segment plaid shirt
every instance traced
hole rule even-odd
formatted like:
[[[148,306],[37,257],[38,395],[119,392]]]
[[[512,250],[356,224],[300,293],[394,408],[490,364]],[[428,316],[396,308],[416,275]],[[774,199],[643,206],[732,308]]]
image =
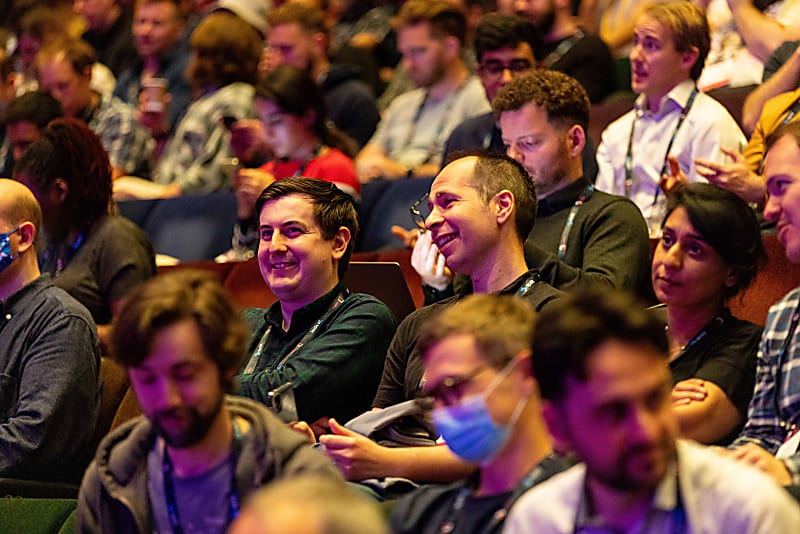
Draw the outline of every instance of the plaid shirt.
[[[233,162],[234,155],[230,145],[230,135],[226,127],[220,122],[221,117],[232,116],[239,119],[255,118],[253,85],[241,82],[236,82],[205,95],[190,105],[167,144],[157,166],[152,180],[162,184],[179,184],[184,194],[203,194],[229,189],[231,185],[230,178],[224,170]]]
[[[100,95],[100,100],[97,107],[93,110],[88,118],[84,117],[88,125],[97,135],[108,154],[111,166],[122,169],[125,173],[146,177],[150,175],[155,142],[145,128],[140,125],[136,119],[136,109],[115,97]]]
[[[748,420],[740,436],[731,445],[731,449],[749,442],[756,444],[773,454],[791,434],[794,426],[800,423],[800,329],[791,330],[792,317],[796,311],[800,311],[800,288],[799,286],[770,308],[758,354],[755,391],[748,410]],[[794,484],[800,483],[800,454],[796,453],[784,461]],[[787,338],[791,333],[792,339],[787,344]],[[786,351],[782,350],[786,344]]]

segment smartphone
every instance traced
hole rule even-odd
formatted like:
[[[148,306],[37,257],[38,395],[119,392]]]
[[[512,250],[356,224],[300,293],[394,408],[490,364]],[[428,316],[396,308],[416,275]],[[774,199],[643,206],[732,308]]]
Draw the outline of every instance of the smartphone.
[[[282,385],[272,390],[267,393],[267,405],[281,420],[287,423],[295,422],[299,420],[296,405],[292,382],[287,382]]]
[[[221,120],[223,124],[227,129],[231,128],[233,124],[239,120],[237,117],[231,115],[227,115],[222,117]]]

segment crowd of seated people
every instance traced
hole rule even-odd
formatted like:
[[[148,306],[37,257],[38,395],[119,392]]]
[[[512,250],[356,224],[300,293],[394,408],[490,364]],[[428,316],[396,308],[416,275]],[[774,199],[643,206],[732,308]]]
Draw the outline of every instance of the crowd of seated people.
[[[793,532],[800,528],[800,408],[797,402],[798,288],[774,303],[762,325],[739,319],[729,309],[759,278],[766,240],[777,240],[785,249],[784,265],[800,265],[800,92],[800,52],[797,46],[800,0],[708,2],[499,1],[495,4],[441,0],[371,1],[222,0],[203,7],[173,0],[78,0],[16,4],[0,54],[0,356],[0,477],[72,492],[79,532],[259,532],[290,528],[301,495],[310,499],[305,525],[312,532],[690,532]],[[262,277],[252,281],[278,298],[270,307],[236,309],[208,257],[202,273],[184,267],[159,274],[146,232],[118,214],[117,203],[132,199],[164,201],[223,191],[237,197],[233,249],[216,260],[256,264]],[[396,241],[422,280],[426,303],[399,322],[379,297],[350,291],[344,279],[363,225],[365,191],[426,183]],[[114,425],[95,446],[104,402],[101,355],[123,367],[138,416]],[[588,134],[594,109],[616,89],[635,94],[602,131],[597,149]],[[763,79],[741,109],[729,110],[707,90],[755,83]],[[627,61],[631,85],[619,87],[613,70]],[[374,500],[388,500],[391,513],[382,517]]]

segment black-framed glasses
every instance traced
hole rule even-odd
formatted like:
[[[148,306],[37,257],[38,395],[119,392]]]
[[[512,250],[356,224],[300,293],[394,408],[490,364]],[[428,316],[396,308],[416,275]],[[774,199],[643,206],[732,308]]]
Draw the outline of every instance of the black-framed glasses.
[[[487,365],[483,365],[476,368],[471,372],[464,376],[458,377],[445,377],[435,388],[421,391],[421,395],[429,400],[425,401],[419,401],[432,408],[435,401],[439,401],[443,406],[452,406],[460,402],[468,385],[480,374],[491,367]]]
[[[425,222],[430,212],[428,201],[429,193],[425,192],[409,209],[412,220],[415,226],[421,230],[425,230]]]
[[[503,73],[506,69],[513,73],[519,73],[529,69],[533,66],[530,61],[526,59],[512,59],[508,63],[498,60],[486,60],[479,65],[480,71],[493,76],[497,76]]]

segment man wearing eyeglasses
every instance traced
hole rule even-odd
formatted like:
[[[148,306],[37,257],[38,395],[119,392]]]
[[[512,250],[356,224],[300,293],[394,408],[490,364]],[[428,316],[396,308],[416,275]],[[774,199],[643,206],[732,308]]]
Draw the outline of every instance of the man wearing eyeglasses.
[[[481,466],[469,479],[446,485],[426,486],[401,499],[394,508],[391,519],[393,533],[422,534],[448,532],[491,534],[500,531],[506,514],[518,497],[530,488],[566,468],[569,462],[553,453],[551,440],[542,417],[537,383],[532,375],[530,343],[535,313],[522,299],[489,295],[472,295],[435,315],[421,330],[419,344],[424,359],[425,381],[423,388],[435,425],[451,451],[463,459]]]

